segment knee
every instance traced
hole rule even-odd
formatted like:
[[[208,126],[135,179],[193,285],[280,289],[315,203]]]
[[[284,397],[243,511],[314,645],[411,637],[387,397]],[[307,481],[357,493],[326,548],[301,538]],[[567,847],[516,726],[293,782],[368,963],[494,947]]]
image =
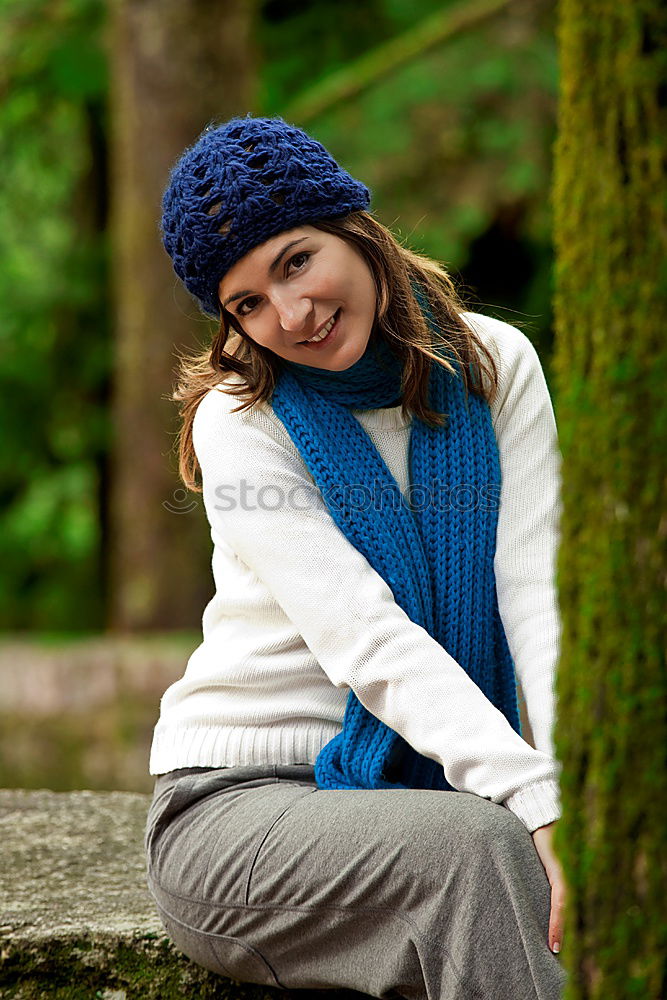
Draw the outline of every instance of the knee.
[[[501,857],[507,855],[518,857],[528,854],[532,857],[536,853],[531,834],[518,817],[504,806],[470,793],[459,793],[466,798],[464,806],[465,817],[461,832],[467,850],[471,855]]]

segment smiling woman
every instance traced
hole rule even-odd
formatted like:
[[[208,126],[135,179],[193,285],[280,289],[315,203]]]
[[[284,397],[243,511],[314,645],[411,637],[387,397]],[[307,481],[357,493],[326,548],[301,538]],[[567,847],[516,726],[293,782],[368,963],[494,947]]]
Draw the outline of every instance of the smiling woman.
[[[228,271],[219,285],[220,298],[225,308],[235,301],[232,311],[248,339],[286,360],[307,363],[332,371],[344,371],[358,361],[366,350],[375,319],[377,293],[373,275],[363,256],[349,243],[335,235],[305,226],[273,238],[249,252]],[[309,361],[307,355],[317,351],[317,360]],[[244,291],[228,292],[240,286]]]
[[[162,700],[149,763],[157,782],[146,829],[149,886],[172,941],[194,960],[233,979],[297,989],[346,987],[378,997],[557,1000],[565,977],[553,950],[562,934],[562,875],[551,850],[550,829],[560,814],[559,766],[553,755],[553,678],[560,634],[554,580],[559,504],[559,456],[553,410],[536,351],[519,329],[465,310],[443,266],[406,248],[369,212],[370,194],[318,142],[284,121],[247,117],[205,130],[173,169],[163,200],[163,240],[179,278],[220,328],[204,354],[183,360],[175,398],[181,402],[180,471],[192,489],[198,472],[211,531],[216,592],[204,612],[202,642]],[[516,681],[521,681],[534,742],[522,738]]]
[[[477,326],[464,322],[464,308],[443,266],[399,244],[393,235],[367,211],[353,210],[342,217],[318,219],[272,237],[243,255],[237,263],[245,273],[257,274],[256,284],[239,280],[234,284],[235,261],[210,293],[188,285],[200,302],[211,300],[205,311],[220,317],[220,329],[209,350],[182,363],[175,399],[181,403],[180,470],[184,483],[194,490],[199,466],[193,449],[192,428],[197,408],[208,392],[226,378],[227,393],[243,398],[241,409],[269,401],[281,373],[281,359],[297,367],[293,370],[304,371],[299,367],[344,372],[356,363],[353,349],[360,336],[363,339],[368,318],[364,307],[356,308],[352,326],[351,307],[337,306],[341,321],[335,331],[340,349],[333,351],[334,341],[326,340],[321,348],[316,343],[305,346],[319,328],[338,315],[334,311],[320,322],[327,310],[320,302],[309,310],[306,294],[300,302],[297,294],[303,282],[308,282],[311,268],[320,274],[324,266],[333,267],[339,258],[348,278],[344,283],[342,272],[321,277],[344,290],[338,297],[359,302],[368,294],[368,275],[373,281],[373,317],[365,349],[375,354],[380,347],[403,359],[403,375],[391,401],[430,424],[443,423],[443,417],[428,404],[428,366],[433,361],[452,371],[448,358],[459,359],[459,371],[467,389],[475,387],[491,403],[499,384],[495,357]],[[437,323],[429,325],[415,296],[415,289],[421,288],[428,297],[429,307]],[[302,331],[299,322],[313,313],[317,321]],[[281,327],[276,304],[288,325]],[[290,337],[290,324],[297,324],[297,333]],[[273,326],[266,321],[266,313],[273,316]]]

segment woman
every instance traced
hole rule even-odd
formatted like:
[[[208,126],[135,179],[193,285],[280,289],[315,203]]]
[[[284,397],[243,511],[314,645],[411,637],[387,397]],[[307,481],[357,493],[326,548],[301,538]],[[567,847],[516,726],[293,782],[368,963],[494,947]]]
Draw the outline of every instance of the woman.
[[[183,363],[177,397],[182,403],[180,474],[191,489],[201,468],[204,504],[211,528],[216,593],[203,613],[203,641],[163,698],[149,765],[157,779],[146,831],[149,886],[169,936],[195,962],[235,979],[287,988],[348,987],[380,998],[557,998],[565,978],[555,953],[562,938],[563,879],[550,840],[561,806],[552,744],[553,678],[559,634],[553,575],[557,533],[559,460],[553,411],[538,357],[525,335],[503,322],[466,312],[441,266],[404,248],[369,212],[369,189],[345,172],[319,143],[282,120],[246,117],[206,129],[173,168],[163,201],[162,240],[184,285],[221,327],[209,351]],[[524,691],[535,747],[523,740],[517,707],[515,667]]]

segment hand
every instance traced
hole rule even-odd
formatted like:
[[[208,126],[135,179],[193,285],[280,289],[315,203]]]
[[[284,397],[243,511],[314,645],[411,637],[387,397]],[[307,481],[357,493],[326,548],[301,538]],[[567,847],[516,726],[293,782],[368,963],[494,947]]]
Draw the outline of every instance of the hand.
[[[545,869],[551,888],[551,906],[548,939],[548,944],[552,951],[556,952],[560,951],[563,941],[563,930],[566,887],[562,869],[552,847],[553,829],[557,821],[554,821],[533,831],[532,835],[536,849]]]

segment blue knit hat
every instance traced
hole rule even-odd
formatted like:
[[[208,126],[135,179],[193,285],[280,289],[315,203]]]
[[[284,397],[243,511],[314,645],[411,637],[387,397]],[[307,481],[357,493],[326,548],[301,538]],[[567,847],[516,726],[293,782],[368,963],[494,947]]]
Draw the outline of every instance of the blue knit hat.
[[[220,318],[218,284],[226,272],[251,249],[281,232],[318,219],[332,219],[369,206],[370,190],[340,167],[322,144],[280,118],[254,118],[249,115],[232,119],[222,126],[208,126],[175,164],[163,196],[161,230],[163,245],[172,259],[174,270],[205,313]]]

